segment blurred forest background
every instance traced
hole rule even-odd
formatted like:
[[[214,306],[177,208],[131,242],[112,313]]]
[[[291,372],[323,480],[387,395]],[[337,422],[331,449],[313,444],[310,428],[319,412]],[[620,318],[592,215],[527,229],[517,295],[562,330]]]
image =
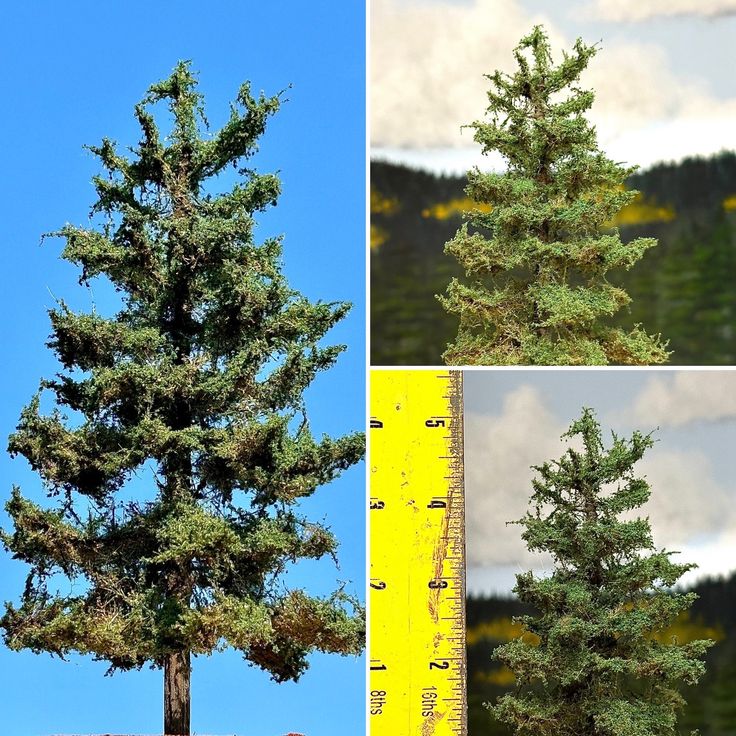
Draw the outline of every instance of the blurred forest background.
[[[684,688],[682,692],[688,704],[680,719],[679,726],[680,733],[689,733],[691,729],[699,729],[701,736],[733,736],[736,732],[736,603],[736,572],[726,579],[705,579],[691,588],[700,596],[689,611],[683,614],[671,628],[656,635],[660,641],[670,641],[674,635],[681,643],[701,638],[711,638],[717,643],[709,652],[706,659],[707,673],[698,686]],[[470,596],[467,602],[468,702],[469,736],[511,736],[508,728],[493,718],[483,703],[493,703],[498,696],[515,687],[512,672],[492,659],[492,651],[498,645],[522,634],[522,628],[512,621],[512,617],[533,611],[514,598]]]
[[[656,165],[631,177],[627,185],[642,194],[614,220],[625,242],[639,236],[658,237],[659,243],[629,272],[614,273],[609,280],[624,287],[633,299],[630,309],[621,311],[614,321],[624,327],[640,322],[650,334],[662,333],[673,353],[670,365],[736,365],[736,153],[725,152],[709,158],[689,158],[677,163]],[[442,364],[441,354],[457,332],[456,319],[444,312],[434,294],[443,293],[452,276],[463,276],[455,260],[442,250],[462,222],[462,212],[476,206],[464,193],[465,176],[442,176],[390,163],[374,161],[371,165],[371,365],[415,365]]]

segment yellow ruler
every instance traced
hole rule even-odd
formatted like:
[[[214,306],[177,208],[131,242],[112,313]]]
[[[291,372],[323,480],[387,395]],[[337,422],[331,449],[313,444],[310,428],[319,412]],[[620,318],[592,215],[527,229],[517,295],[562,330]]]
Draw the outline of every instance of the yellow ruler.
[[[370,426],[370,662],[369,707],[371,736],[464,736],[466,732],[465,588],[462,393],[462,372],[432,369],[371,371]]]

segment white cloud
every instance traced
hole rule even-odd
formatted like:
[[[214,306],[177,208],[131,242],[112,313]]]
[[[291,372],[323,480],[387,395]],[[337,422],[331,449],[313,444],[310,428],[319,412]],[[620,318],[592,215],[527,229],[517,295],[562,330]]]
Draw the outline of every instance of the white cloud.
[[[667,17],[688,15],[712,17],[736,14],[736,0],[598,0],[589,6],[588,15],[602,20],[616,22],[638,22],[657,17]]]
[[[701,538],[717,538],[730,527],[736,531],[736,515],[732,510],[734,498],[715,480],[710,459],[701,450],[668,450],[659,443],[638,463],[637,472],[649,481],[652,491],[650,499],[637,515],[648,515],[651,521],[654,542],[659,547],[678,549]]]
[[[716,577],[730,575],[734,570],[734,560],[736,560],[736,529],[731,529],[721,535],[700,541],[701,542],[681,546],[679,549],[681,553],[678,561],[685,561],[697,564],[698,568],[687,573],[680,579],[679,583],[684,586],[692,585],[705,572],[710,576]]]
[[[371,128],[373,141],[377,145],[421,147],[472,145],[472,130],[460,131],[460,126],[482,117],[486,104],[486,81],[482,75],[498,68],[509,68],[512,61],[510,51],[522,36],[530,30],[530,19],[515,0],[476,0],[468,4],[451,4],[418,0],[374,0],[371,4]]]
[[[699,420],[714,421],[736,417],[736,373],[729,371],[679,371],[673,374],[652,376],[635,400],[632,411],[633,417],[636,421],[644,421],[664,427],[668,426],[679,427]]]
[[[496,415],[467,414],[466,426],[467,547],[468,565],[477,581],[489,576],[482,571],[492,569],[503,572],[500,579],[505,579],[511,570],[539,569],[549,566],[549,559],[529,553],[520,537],[521,528],[504,522],[520,518],[528,507],[533,472],[529,466],[562,456],[565,446],[559,439],[567,427],[549,411],[540,392],[529,385],[523,385],[507,394],[501,412]],[[683,552],[680,559],[699,563],[701,567],[696,574],[717,574],[733,567],[733,557],[725,562],[716,551],[732,548],[736,542],[736,494],[724,488],[716,481],[710,459],[700,450],[673,450],[657,445],[638,463],[637,472],[647,478],[652,488],[651,500],[636,514],[650,517],[655,545]]]
[[[558,56],[573,43],[547,17],[529,15],[516,0],[476,0],[458,5],[436,0],[374,0],[371,12],[371,137],[378,154],[389,156],[398,149],[429,149],[424,157],[430,169],[461,170],[477,148],[470,129],[460,130],[461,126],[483,117],[489,82],[482,76],[497,69],[513,70],[512,50],[535,23],[543,22]],[[582,84],[595,90],[597,98],[589,117],[597,127],[600,147],[616,160],[641,165],[697,154],[709,154],[733,146],[733,122],[736,117],[736,99],[718,100],[703,81],[675,74],[662,47],[632,42],[603,42],[602,48],[584,74]],[[485,161],[486,167],[498,166],[498,159]],[[448,155],[448,149],[456,149],[456,156]]]
[[[529,563],[538,563],[540,556],[529,554],[520,538],[520,527],[505,523],[519,518],[527,511],[533,473],[530,466],[560,455],[564,448],[559,438],[565,428],[547,409],[539,392],[530,386],[524,385],[506,395],[502,413],[497,416],[467,414],[465,431],[466,492],[467,496],[467,545],[469,565]]]
[[[453,175],[465,174],[469,170],[476,166],[484,170],[503,170],[504,162],[500,154],[495,154],[484,156],[478,148],[456,148],[450,147],[432,148],[373,147],[371,151],[371,160],[386,161],[424,170]]]

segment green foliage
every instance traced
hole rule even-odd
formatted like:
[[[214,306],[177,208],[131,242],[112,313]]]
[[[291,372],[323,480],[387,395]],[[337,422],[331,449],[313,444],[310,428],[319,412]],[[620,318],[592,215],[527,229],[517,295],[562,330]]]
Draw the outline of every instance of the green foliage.
[[[517,690],[501,697],[491,711],[520,735],[591,736],[648,736],[676,734],[676,714],[685,702],[677,690],[683,685],[694,685],[706,671],[701,658],[714,642],[708,639],[662,641],[657,632],[673,624],[697,597],[694,593],[674,593],[669,590],[692,565],[671,562],[671,553],[654,547],[648,518],[632,518],[630,513],[646,502],[651,492],[647,481],[635,476],[634,465],[652,445],[652,437],[635,431],[629,440],[613,435],[612,445],[605,449],[594,414],[588,408],[563,437],[579,439],[583,450],[569,448],[560,460],[535,467],[531,510],[516,522],[523,527],[522,537],[530,550],[550,553],[555,565],[552,575],[540,578],[530,572],[517,575],[516,594],[539,613],[519,618],[532,637],[519,637],[495,649],[494,656],[516,674]]]
[[[607,284],[606,273],[615,268],[630,269],[657,241],[641,237],[625,245],[610,222],[621,209],[634,200],[639,192],[624,190],[624,183],[634,170],[614,163],[598,150],[594,128],[583,116],[593,102],[593,93],[577,87],[578,78],[598,49],[577,41],[571,54],[565,53],[561,64],[553,65],[547,36],[538,25],[514,50],[518,69],[512,76],[497,72],[487,77],[493,85],[488,94],[491,121],[471,124],[484,154],[496,150],[507,160],[505,173],[469,172],[466,193],[481,207],[467,214],[468,223],[446,244],[446,252],[454,256],[472,282],[466,286],[453,277],[445,296],[438,297],[446,310],[460,318],[459,334],[443,356],[447,364],[648,364],[665,362],[668,354],[658,338],[651,338],[638,326],[626,332],[603,321],[630,301],[624,292]]]
[[[362,432],[335,439],[312,437],[301,396],[317,373],[332,366],[345,346],[322,346],[322,336],[350,310],[348,303],[312,303],[289,287],[281,271],[281,241],[254,242],[255,215],[276,202],[280,185],[277,175],[260,175],[246,167],[269,118],[279,109],[279,97],[253,97],[247,84],[241,87],[227,124],[213,135],[203,131],[202,99],[188,65],[180,62],[169,79],[153,86],[135,111],[143,136],[129,159],[108,140],[93,148],[107,174],[94,179],[98,197],[92,211],[105,217],[100,231],[66,224],[58,233],[67,242],[62,256],[81,268],[81,283],[100,275],[109,278],[122,297],[122,310],[112,318],[74,313],[63,303],[49,312],[53,330],[50,343],[65,371],[47,381],[23,412],[8,447],[13,455],[24,455],[59,505],[50,511],[24,498],[16,487],[6,507],[15,528],[0,534],[6,549],[31,567],[19,606],[9,602],[0,621],[8,647],[61,655],[76,651],[109,662],[112,670],[162,665],[171,652],[207,654],[231,645],[278,681],[299,678],[312,650],[358,655],[364,645],[364,613],[360,604],[340,590],[326,598],[286,589],[281,575],[291,561],[335,556],[337,541],[326,527],[301,517],[297,503],[364,457]],[[146,500],[132,501],[117,492],[142,468],[153,472]],[[174,122],[170,135],[161,137],[150,107],[165,102]],[[230,165],[240,177],[231,190],[214,194],[210,181]],[[40,412],[41,392],[51,391],[58,406],[47,416]],[[71,579],[68,593],[61,589],[60,575]],[[74,423],[62,411],[74,412]]]
[[[678,365],[733,365],[736,361],[736,333],[732,328],[736,314],[736,290],[732,289],[729,276],[736,268],[736,213],[727,206],[736,176],[736,154],[723,152],[710,158],[690,158],[677,163],[662,164],[630,176],[625,186],[643,191],[644,210],[635,202],[616,216],[624,241],[656,237],[660,244],[632,269],[617,268],[607,276],[612,284],[622,287],[632,298],[631,304],[606,321],[628,332],[635,323],[645,323],[651,332],[666,335]],[[461,212],[471,207],[462,195],[465,178],[434,175],[389,163],[371,162],[371,186],[398,204],[391,213],[374,212],[370,221],[383,231],[386,242],[371,253],[371,363],[379,365],[437,365],[447,344],[457,336],[456,318],[444,310],[434,295],[444,289],[451,278],[463,276],[458,262],[442,253],[445,244],[457,231]],[[658,211],[675,212],[675,217],[658,217]]]

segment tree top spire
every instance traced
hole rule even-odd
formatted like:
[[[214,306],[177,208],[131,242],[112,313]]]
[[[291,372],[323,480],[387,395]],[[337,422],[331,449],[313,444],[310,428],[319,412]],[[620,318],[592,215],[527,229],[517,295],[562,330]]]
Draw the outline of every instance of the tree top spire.
[[[612,222],[618,212],[640,194],[626,189],[625,182],[636,168],[618,165],[599,150],[594,126],[583,115],[592,105],[594,93],[576,86],[581,74],[599,48],[578,40],[555,66],[546,32],[539,25],[523,38],[513,53],[518,67],[511,75],[498,70],[487,76],[492,85],[488,91],[487,119],[473,122],[474,138],[484,153],[498,152],[508,164],[505,172],[481,172],[477,167],[468,173],[467,196],[484,207],[467,211],[466,222],[444,249],[458,260],[470,283],[452,279],[445,296],[438,297],[448,311],[459,316],[458,339],[443,355],[448,364],[468,365],[519,364],[536,365],[645,364],[665,362],[669,354],[659,337],[647,335],[639,325],[628,331],[611,326],[609,318],[631,302],[627,292],[608,281],[607,274],[616,269],[630,269],[657,240],[641,237],[624,244]]]
[[[652,444],[652,435],[636,431],[627,439],[613,434],[609,444],[603,442],[600,426],[592,410],[586,408],[563,435],[563,439],[582,440],[583,449],[568,448],[561,458],[537,465],[529,511],[515,522],[523,527],[522,537],[529,550],[550,553],[554,569],[542,577],[530,572],[518,574],[515,590],[521,601],[533,607],[535,614],[520,617],[526,634],[495,649],[494,656],[509,667],[516,677],[517,689],[502,696],[491,709],[495,716],[510,725],[519,736],[627,736],[675,736],[677,711],[685,705],[678,691],[682,684],[695,684],[706,670],[702,658],[714,641],[703,639],[680,644],[675,640],[665,642],[662,632],[684,614],[696,598],[695,593],[680,593],[671,589],[684,573],[696,565],[670,561],[671,552],[655,547],[648,518],[620,515],[643,506],[651,491],[646,479],[636,475],[634,466]]]

